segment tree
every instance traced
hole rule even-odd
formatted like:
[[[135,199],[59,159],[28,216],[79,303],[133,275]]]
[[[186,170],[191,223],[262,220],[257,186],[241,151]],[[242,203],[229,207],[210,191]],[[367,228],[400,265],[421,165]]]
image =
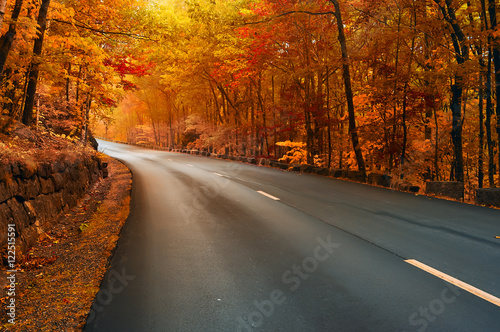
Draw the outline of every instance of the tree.
[[[454,81],[451,86],[451,91],[452,97],[450,103],[453,119],[451,135],[454,147],[454,155],[455,159],[454,166],[455,179],[460,182],[464,181],[463,147],[462,144],[462,130],[463,124],[462,109],[464,82],[464,75],[459,67],[454,76]],[[438,6],[446,22],[450,25],[451,29],[450,33],[455,54],[455,58],[458,65],[464,65],[469,59],[469,46],[465,35],[458,22],[456,14],[456,6],[452,0],[445,0],[443,5],[441,0],[434,0]]]
[[[26,125],[31,125],[33,121],[33,111],[39,74],[39,58],[42,53],[44,37],[47,26],[47,15],[50,4],[50,0],[42,0],[38,15],[37,23],[39,28],[33,49],[33,57],[28,75],[28,83],[24,108],[22,118],[22,122]]]
[[[338,37],[341,48],[343,64],[342,63],[343,71],[343,77],[345,88],[349,118],[349,130],[351,137],[353,147],[358,165],[359,170],[363,173],[363,177],[366,177],[366,172],[364,160],[359,144],[359,140],[356,125],[355,113],[350,73],[349,58],[344,30],[344,23],[341,14],[340,6],[337,0],[330,0],[335,8],[335,16],[338,28]]]
[[[186,3],[179,0],[166,4],[153,2],[137,23],[146,31],[157,31],[155,43],[141,39],[135,47],[148,50],[149,61],[158,64],[149,78],[124,78],[143,91],[130,91],[136,97],[125,99],[137,108],[136,117],[130,117],[132,105],[119,105],[128,112],[120,121],[152,126],[150,132],[162,145],[166,140],[171,147],[185,145],[222,153],[260,155],[277,159],[292,152],[295,143],[305,148],[305,158],[300,161],[330,167],[357,168],[364,172],[390,173],[396,181],[408,181],[423,186],[425,181],[433,179],[463,181],[469,189],[481,184],[483,156],[489,157],[488,177],[496,181],[495,171],[497,135],[490,135],[496,120],[493,113],[500,98],[491,98],[492,76],[488,74],[489,63],[494,64],[494,50],[497,46],[496,33],[492,28],[490,0],[461,2],[450,0],[417,1],[413,0],[375,0],[307,2],[295,0],[272,1],[233,0],[225,2],[193,0]],[[483,135],[488,148],[483,150]],[[142,98],[144,103],[133,102]]]
[[[496,103],[496,110],[497,122],[496,129],[499,143],[500,141],[500,78],[500,40],[498,37],[494,37],[493,40],[494,42],[492,46],[493,61],[495,69],[495,93],[497,102]],[[498,27],[497,20],[497,9],[496,4],[494,0],[488,0],[488,9],[490,20],[490,26],[492,31],[496,31]],[[498,154],[498,163],[499,175],[500,173],[500,151]]]
[[[0,80],[2,79],[6,62],[12,46],[17,30],[16,31],[17,26],[16,23],[19,17],[22,8],[23,0],[16,0],[15,4],[10,20],[9,28],[5,35],[0,38]],[[4,15],[6,0],[5,0],[1,3],[0,10],[2,21]],[[0,29],[3,23],[0,20]]]

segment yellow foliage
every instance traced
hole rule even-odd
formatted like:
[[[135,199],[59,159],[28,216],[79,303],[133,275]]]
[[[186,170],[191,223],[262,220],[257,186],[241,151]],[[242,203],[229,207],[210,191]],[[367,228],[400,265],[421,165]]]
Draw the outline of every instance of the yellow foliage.
[[[276,144],[277,146],[288,147],[292,149],[286,153],[283,157],[279,159],[279,161],[288,163],[293,164],[307,164],[307,152],[305,148],[307,144],[300,142],[292,142],[288,140],[283,142],[277,142]]]

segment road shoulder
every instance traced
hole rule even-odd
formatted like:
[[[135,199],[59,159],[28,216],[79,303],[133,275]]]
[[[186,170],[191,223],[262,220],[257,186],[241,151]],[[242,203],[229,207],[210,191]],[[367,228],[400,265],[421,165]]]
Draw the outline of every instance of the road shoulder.
[[[132,176],[128,168],[118,161],[103,155],[104,161],[108,162],[109,177],[97,183],[87,195],[67,214],[63,215],[53,229],[40,237],[37,243],[31,250],[27,259],[18,266],[18,278],[16,302],[16,317],[15,324],[6,324],[7,320],[5,311],[0,314],[2,327],[9,331],[75,331],[82,330],[113,253],[123,225],[129,213],[131,183]]]

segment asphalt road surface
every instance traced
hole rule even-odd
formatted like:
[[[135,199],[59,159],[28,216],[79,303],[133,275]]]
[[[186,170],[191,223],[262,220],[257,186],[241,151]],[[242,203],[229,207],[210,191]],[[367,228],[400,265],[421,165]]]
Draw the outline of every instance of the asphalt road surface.
[[[329,331],[500,331],[500,239],[500,211],[400,192],[313,175],[308,175],[204,157],[157,151],[113,143],[99,141],[101,151],[124,162],[133,172],[131,213],[123,229],[113,260],[97,296],[87,323],[86,331]]]

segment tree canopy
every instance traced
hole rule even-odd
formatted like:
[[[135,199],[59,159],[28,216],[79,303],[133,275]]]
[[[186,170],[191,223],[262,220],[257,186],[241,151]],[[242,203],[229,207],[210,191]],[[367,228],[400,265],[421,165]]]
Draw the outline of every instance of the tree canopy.
[[[175,148],[195,148],[219,152],[279,159],[327,167],[386,173],[402,181],[451,180],[463,181],[469,189],[500,185],[500,102],[500,33],[497,21],[497,5],[494,0],[344,0],[314,1],[286,0],[213,0],[127,1],[17,0],[6,2],[6,13],[2,18],[0,64],[1,76],[0,99],[3,113],[46,130],[85,138],[89,124],[96,134],[119,140]],[[44,3],[49,3],[46,27],[39,22]],[[35,93],[30,95],[29,83],[33,81],[33,70],[38,70]],[[43,48],[38,51],[35,45],[44,33]]]

